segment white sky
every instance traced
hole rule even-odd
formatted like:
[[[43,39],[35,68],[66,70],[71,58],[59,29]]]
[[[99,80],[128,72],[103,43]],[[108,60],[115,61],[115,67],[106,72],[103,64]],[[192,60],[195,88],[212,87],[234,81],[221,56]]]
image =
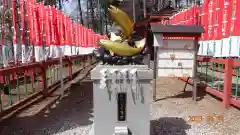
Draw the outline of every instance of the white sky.
[[[68,2],[64,2],[64,4],[62,5],[64,5],[63,9],[65,13],[70,14],[75,10],[78,8],[78,0],[68,0]],[[87,9],[85,8],[86,6],[85,2],[86,4],[86,0],[81,0],[81,4],[82,10],[83,10]]]

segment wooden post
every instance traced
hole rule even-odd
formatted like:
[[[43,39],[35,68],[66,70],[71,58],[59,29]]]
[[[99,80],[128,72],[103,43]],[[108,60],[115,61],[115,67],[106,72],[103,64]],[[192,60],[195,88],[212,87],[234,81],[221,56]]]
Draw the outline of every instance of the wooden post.
[[[47,84],[46,74],[46,70],[47,70],[45,65],[43,61],[41,64],[41,70],[40,77],[42,82],[41,86],[42,84],[42,91],[45,97],[47,97],[48,93]]]
[[[226,59],[225,67],[224,82],[223,97],[223,104],[225,108],[228,108],[230,105],[231,94],[232,86],[232,78],[233,64],[234,60],[230,58],[231,59]]]
[[[193,71],[192,75],[193,85],[193,89],[192,100],[197,101],[197,75],[196,77],[197,69],[197,55],[199,48],[198,42],[198,38],[196,36],[194,43],[194,50],[195,48],[194,56],[194,60]]]
[[[72,80],[73,78],[73,70],[72,72],[73,65],[71,59],[71,57],[70,57],[66,60],[68,61],[68,65],[69,79]]]

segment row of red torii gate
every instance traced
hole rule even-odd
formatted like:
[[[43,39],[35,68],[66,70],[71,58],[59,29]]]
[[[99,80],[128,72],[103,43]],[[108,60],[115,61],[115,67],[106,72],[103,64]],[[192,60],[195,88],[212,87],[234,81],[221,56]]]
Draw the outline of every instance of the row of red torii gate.
[[[1,16],[2,20],[1,25],[1,43],[2,51],[1,60],[4,67],[8,66],[10,62],[20,63],[24,63],[34,61],[38,62],[52,58],[57,58],[64,55],[68,56],[77,55],[83,55],[91,53],[94,48],[96,47],[99,40],[107,38],[108,36],[96,34],[93,30],[86,28],[82,25],[74,22],[66,15],[65,15],[54,7],[49,6],[45,6],[43,2],[39,3],[34,0],[20,0],[20,3],[15,0],[2,0],[2,5],[8,5],[6,6],[1,6],[2,15]],[[7,25],[4,21],[7,17],[12,18],[12,26],[13,36],[12,34],[13,45],[5,36],[8,31],[6,30]],[[5,15],[8,8],[11,9],[11,15],[9,16]]]
[[[200,46],[199,50],[198,55],[202,56],[225,57],[240,57],[240,24],[239,26],[240,20],[240,8],[236,8],[240,6],[240,0],[204,0],[203,6],[193,6],[182,11],[177,13],[170,17],[170,20],[166,20],[162,22],[166,24],[181,25],[202,25],[206,31],[202,35],[199,40]]]

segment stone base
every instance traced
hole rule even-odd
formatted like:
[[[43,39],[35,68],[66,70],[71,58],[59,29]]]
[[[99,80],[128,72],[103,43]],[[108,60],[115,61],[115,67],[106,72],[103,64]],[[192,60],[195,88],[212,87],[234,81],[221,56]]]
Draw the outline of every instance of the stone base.
[[[94,116],[94,127],[95,135],[124,135],[130,132],[134,135],[150,135],[150,113],[149,106],[152,101],[151,87],[152,87],[151,81],[153,77],[153,73],[151,69],[149,69],[147,65],[125,65],[121,66],[119,65],[115,66],[107,65],[97,65],[91,72],[91,78],[93,81],[93,102],[94,110],[93,108]],[[119,107],[120,101],[124,109],[121,111],[125,115],[120,115]],[[106,78],[103,78],[106,74]],[[103,81],[106,79],[107,81]]]

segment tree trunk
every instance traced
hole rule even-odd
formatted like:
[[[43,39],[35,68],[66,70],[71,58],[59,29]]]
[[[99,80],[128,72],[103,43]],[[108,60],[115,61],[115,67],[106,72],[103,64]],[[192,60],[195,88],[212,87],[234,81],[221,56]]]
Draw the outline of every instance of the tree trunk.
[[[94,15],[94,6],[92,0],[89,0],[90,8],[91,14],[91,18],[92,28],[95,32],[97,28],[96,25]]]
[[[83,26],[84,23],[83,20],[82,9],[81,4],[81,0],[78,0],[78,5],[80,16],[80,22]],[[78,21],[79,21],[79,20],[78,19]]]

